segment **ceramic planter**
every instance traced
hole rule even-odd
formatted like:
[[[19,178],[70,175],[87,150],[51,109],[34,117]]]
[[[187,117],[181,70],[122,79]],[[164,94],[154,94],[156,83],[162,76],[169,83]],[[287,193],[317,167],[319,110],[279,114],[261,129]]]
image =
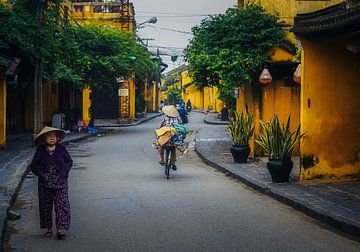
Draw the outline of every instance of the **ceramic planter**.
[[[230,147],[231,153],[234,159],[234,162],[237,163],[247,163],[247,160],[250,153],[250,149],[249,144],[244,144],[246,145],[233,145]]]
[[[273,182],[276,183],[288,182],[289,181],[289,177],[293,166],[293,163],[291,159],[280,160],[278,159],[270,159],[267,163],[267,168],[271,176]]]

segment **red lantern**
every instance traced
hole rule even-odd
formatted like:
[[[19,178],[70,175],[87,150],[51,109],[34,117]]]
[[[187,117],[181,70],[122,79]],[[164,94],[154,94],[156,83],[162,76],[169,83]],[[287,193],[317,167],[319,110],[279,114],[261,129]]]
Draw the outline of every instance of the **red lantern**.
[[[296,84],[301,84],[301,64],[299,64],[296,69],[293,75],[293,78],[294,82],[298,83]]]
[[[265,86],[266,85],[270,84],[272,81],[272,77],[268,69],[265,67],[262,72],[259,78],[259,82],[263,85]]]

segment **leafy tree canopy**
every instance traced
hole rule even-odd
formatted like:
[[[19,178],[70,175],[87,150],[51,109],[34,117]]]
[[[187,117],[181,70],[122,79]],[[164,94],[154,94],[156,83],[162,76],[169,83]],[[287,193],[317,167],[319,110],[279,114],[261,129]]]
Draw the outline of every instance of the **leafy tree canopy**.
[[[151,59],[151,55],[144,46],[139,45],[134,34],[109,27],[68,25],[60,25],[59,7],[60,0],[45,0],[41,20],[36,15],[37,2],[32,0],[18,0],[11,9],[0,3],[0,51],[9,56],[19,56],[24,63],[24,57],[33,67],[42,59],[44,67],[44,78],[50,81],[58,80],[68,82],[80,88],[84,85],[90,85],[93,89],[104,90],[110,85],[114,85],[117,77],[127,78],[134,75],[145,79],[157,65]]]
[[[85,84],[89,85],[94,89],[100,91],[110,85],[114,85],[117,77],[127,78],[134,74],[143,78],[147,77],[152,71],[156,64],[151,59],[151,54],[142,46],[136,43],[134,35],[125,31],[120,31],[114,28],[94,26],[69,26],[62,30],[60,37],[60,45],[59,55],[61,59],[57,65],[57,78],[70,82],[78,86]]]
[[[279,45],[284,36],[281,28],[276,17],[265,13],[265,11],[261,6],[255,5],[249,5],[242,8],[228,9],[226,13],[205,19],[197,26],[192,29],[194,36],[185,50],[185,57],[189,64],[189,73],[197,85],[201,88],[205,86],[214,85],[220,87],[220,99],[227,102],[234,100],[234,88],[239,85],[252,83],[254,75],[269,58],[266,53],[269,49]]]

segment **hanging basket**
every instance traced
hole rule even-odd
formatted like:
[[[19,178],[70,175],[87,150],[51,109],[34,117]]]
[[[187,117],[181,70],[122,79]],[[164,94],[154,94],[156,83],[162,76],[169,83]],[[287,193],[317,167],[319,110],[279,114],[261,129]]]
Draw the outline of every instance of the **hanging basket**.
[[[295,83],[300,84],[301,84],[301,64],[299,64],[296,69],[293,75],[293,79]]]
[[[268,69],[265,67],[260,75],[259,80],[260,83],[264,86],[270,84],[272,81],[272,77]]]

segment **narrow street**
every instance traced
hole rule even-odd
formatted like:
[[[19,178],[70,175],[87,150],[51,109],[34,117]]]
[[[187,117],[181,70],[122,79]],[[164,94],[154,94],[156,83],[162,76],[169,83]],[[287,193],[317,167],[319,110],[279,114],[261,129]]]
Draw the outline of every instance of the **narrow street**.
[[[70,174],[70,197],[72,217],[71,226],[64,241],[43,237],[39,225],[36,185],[36,177],[26,178],[17,206],[22,215],[20,220],[12,222],[5,238],[7,243],[5,251],[167,251],[360,251],[360,244],[323,227],[321,223],[299,212],[253,190],[202,163],[194,150],[194,140],[197,128],[210,126],[203,124],[203,114],[192,112],[189,118],[191,131],[189,155],[178,159],[178,170],[171,173],[169,181],[166,179],[162,168],[158,163],[159,155],[150,145],[154,140],[154,129],[158,127],[161,117],[138,126],[116,129],[115,133],[94,138],[68,146],[74,161],[74,167]]]

